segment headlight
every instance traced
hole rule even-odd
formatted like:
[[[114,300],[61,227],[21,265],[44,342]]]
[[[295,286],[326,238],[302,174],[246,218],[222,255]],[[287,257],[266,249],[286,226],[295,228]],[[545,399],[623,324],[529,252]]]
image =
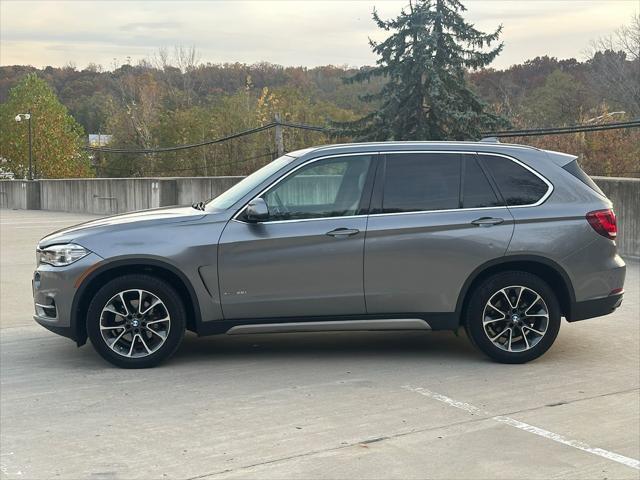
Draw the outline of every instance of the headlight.
[[[53,245],[37,251],[37,264],[43,263],[55,266],[67,266],[84,257],[90,253],[90,252],[83,247],[75,244],[65,244],[61,245]]]

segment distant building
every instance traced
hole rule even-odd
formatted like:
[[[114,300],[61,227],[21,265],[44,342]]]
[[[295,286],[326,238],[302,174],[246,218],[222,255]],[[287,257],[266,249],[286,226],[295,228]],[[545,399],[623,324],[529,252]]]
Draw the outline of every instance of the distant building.
[[[6,158],[2,157],[0,157],[0,179],[13,179],[15,178],[15,174],[9,169],[4,165],[8,162]]]
[[[88,142],[90,147],[103,147],[107,145],[111,142],[113,135],[105,134],[97,133],[99,134],[88,134]],[[97,172],[99,171],[100,161],[99,156],[93,152],[89,156],[90,162]]]
[[[89,141],[89,145],[93,147],[100,147],[108,145],[111,141],[112,135],[97,133],[99,134],[89,134],[88,137]]]

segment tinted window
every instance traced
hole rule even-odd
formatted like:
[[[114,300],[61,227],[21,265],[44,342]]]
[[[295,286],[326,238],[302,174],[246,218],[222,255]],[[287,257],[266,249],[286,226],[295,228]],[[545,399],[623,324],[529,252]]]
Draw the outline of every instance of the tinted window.
[[[371,162],[371,156],[352,156],[318,161],[301,168],[286,178],[262,196],[268,206],[271,220],[279,220],[332,217],[340,216],[355,215],[359,209],[360,203],[365,182]]]
[[[476,208],[498,206],[502,204],[498,199],[487,178],[474,157],[465,154],[464,158],[463,183],[463,208]]]
[[[387,156],[383,204],[383,212],[388,213],[449,209],[459,208],[460,178],[460,156],[456,154],[393,154]]]
[[[507,205],[528,205],[533,204],[540,200],[548,190],[548,186],[538,177],[530,171],[513,161],[503,157],[482,155],[482,160],[492,174],[503,197]]]
[[[563,170],[564,169],[573,175],[594,190],[603,196],[606,196],[602,190],[598,186],[581,168],[576,159],[575,160],[563,166]]]

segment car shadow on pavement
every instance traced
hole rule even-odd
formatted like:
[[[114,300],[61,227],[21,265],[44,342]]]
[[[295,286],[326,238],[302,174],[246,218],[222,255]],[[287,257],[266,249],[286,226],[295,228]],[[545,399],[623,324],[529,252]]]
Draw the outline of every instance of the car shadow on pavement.
[[[398,359],[411,358],[447,360],[476,358],[483,359],[482,355],[475,351],[464,334],[457,336],[450,332],[337,332],[274,334],[259,334],[236,336],[227,336],[223,335],[199,338],[192,334],[188,334],[179,350],[169,362],[179,364],[205,361],[213,359],[218,360],[245,358],[279,360],[287,363],[298,359],[322,357],[334,360],[344,359],[363,358],[374,355],[379,358]]]
[[[345,332],[257,334],[232,336],[222,335],[199,337],[188,331],[176,354],[159,368],[166,368],[188,366],[223,366],[228,363],[269,361],[273,366],[280,362],[285,366],[297,362],[311,362],[324,359],[339,362],[352,362],[374,357],[387,362],[434,362],[451,366],[478,362],[493,363],[473,347],[463,331],[458,335],[448,331],[432,332],[385,331],[381,332]],[[42,367],[65,370],[76,369],[94,371],[115,368],[99,357],[90,343],[79,349],[66,340],[49,336],[47,342],[46,362],[41,355]],[[557,362],[556,354],[561,352],[561,347],[549,351],[539,362]]]

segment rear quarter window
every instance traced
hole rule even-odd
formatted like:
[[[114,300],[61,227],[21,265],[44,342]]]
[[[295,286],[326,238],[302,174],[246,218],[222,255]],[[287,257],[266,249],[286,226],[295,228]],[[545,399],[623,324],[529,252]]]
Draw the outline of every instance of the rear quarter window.
[[[598,193],[603,196],[606,196],[602,190],[598,186],[582,169],[577,160],[575,160],[561,167],[568,172]]]
[[[542,179],[528,169],[509,159],[501,156],[493,155],[482,155],[481,158],[483,163],[494,179],[500,192],[507,206],[512,206],[532,205],[541,200],[548,191],[549,187]]]

